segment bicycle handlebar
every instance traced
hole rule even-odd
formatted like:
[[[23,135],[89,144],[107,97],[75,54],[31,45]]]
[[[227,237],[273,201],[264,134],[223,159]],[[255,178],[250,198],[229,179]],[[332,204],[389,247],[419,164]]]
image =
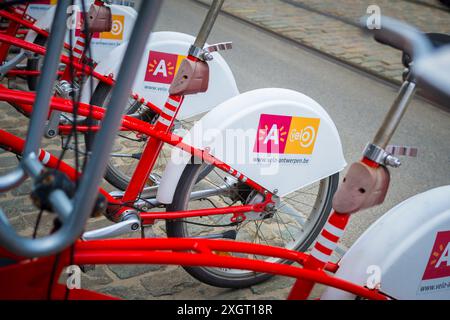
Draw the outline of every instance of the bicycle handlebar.
[[[386,44],[403,51],[412,57],[419,58],[424,56],[432,51],[432,46],[423,33],[410,25],[386,16],[381,17],[381,24],[380,28],[369,30],[366,25],[367,17],[363,17],[361,21],[361,26],[367,31],[372,32],[376,41]]]
[[[369,30],[374,34],[374,38],[381,43],[386,44],[403,51],[415,59],[420,59],[430,53],[433,47],[424,34],[409,25],[389,17],[382,17],[380,29]],[[389,143],[404,115],[415,92],[416,88],[414,70],[414,64],[412,64],[410,74],[402,86],[396,99],[393,103],[382,124],[379,128],[373,140],[373,144],[384,149]],[[365,156],[370,157],[366,153]],[[364,21],[368,21],[366,18]]]
[[[439,49],[434,53],[426,56],[417,61],[415,65],[415,71],[417,80],[420,86],[424,87],[432,93],[434,98],[445,106],[449,106],[450,96],[450,44],[444,47]]]

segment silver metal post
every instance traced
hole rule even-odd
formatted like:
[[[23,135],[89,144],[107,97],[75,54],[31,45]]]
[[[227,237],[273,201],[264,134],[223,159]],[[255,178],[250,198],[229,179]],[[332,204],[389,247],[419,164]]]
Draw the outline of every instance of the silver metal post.
[[[411,100],[414,95],[416,88],[416,83],[409,81],[405,81],[400,89],[399,93],[397,97],[385,118],[374,139],[373,144],[381,148],[385,149],[389,143],[398,126],[404,115]]]
[[[57,5],[54,20],[52,24],[52,31],[49,38],[48,49],[44,62],[44,67],[46,72],[41,75],[41,79],[38,88],[38,93],[33,110],[28,131],[24,154],[24,160],[28,159],[31,161],[24,161],[15,169],[11,172],[0,177],[0,192],[5,192],[16,187],[25,181],[27,177],[26,173],[30,174],[35,169],[39,167],[40,163],[35,156],[31,156],[37,154],[44,131],[49,108],[49,102],[53,89],[53,84],[56,78],[56,74],[59,62],[64,40],[66,28],[66,15],[67,9],[71,1],[69,0],[61,0]],[[33,170],[29,170],[29,164],[33,166]]]
[[[31,153],[37,153],[40,147],[41,141],[45,131],[45,125],[48,115],[49,108],[49,103],[53,93],[54,84],[57,77],[57,73],[60,61],[60,57],[63,47],[66,31],[67,9],[72,2],[69,0],[60,0],[57,5],[54,20],[52,24],[49,40],[42,70],[46,70],[41,74],[37,90],[36,100],[34,104],[26,140],[26,144],[24,152],[24,157]]]
[[[210,34],[216,20],[219,14],[223,4],[225,0],[214,0],[206,17],[200,29],[194,44],[194,47],[201,48],[203,48]]]

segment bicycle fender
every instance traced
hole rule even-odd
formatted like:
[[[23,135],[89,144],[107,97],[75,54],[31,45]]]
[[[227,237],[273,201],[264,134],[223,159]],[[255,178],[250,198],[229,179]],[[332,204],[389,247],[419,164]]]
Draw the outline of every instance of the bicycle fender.
[[[113,49],[117,47],[130,38],[137,15],[137,12],[132,8],[119,5],[110,5],[113,17],[113,28],[112,32],[96,33],[91,40],[91,51],[93,60],[98,62],[108,56]],[[36,21],[35,25],[42,29],[50,30],[56,8],[54,5],[45,12],[40,19]],[[68,20],[77,25],[81,23],[80,17],[74,8],[70,13],[72,18]],[[30,30],[25,38],[26,42],[34,42],[37,36],[37,32]],[[78,32],[76,28],[72,28],[73,44],[75,46]],[[81,11],[81,3],[79,0],[74,3]],[[87,11],[93,2],[93,1],[87,1],[86,5]],[[69,44],[69,32],[67,32],[65,41]]]
[[[38,4],[31,2],[28,7],[27,12],[28,15],[37,20],[41,19],[50,9],[55,7],[55,5],[53,4]]]
[[[221,104],[207,114],[183,137],[183,141],[200,149],[209,148],[211,154],[234,169],[232,174],[241,180],[249,178],[280,197],[341,171],[346,165],[339,135],[334,122],[322,107],[312,99],[301,93],[286,89],[269,88],[251,91],[232,98]],[[179,178],[190,158],[185,152],[174,149],[158,191],[158,202],[171,203]]]
[[[145,55],[142,59],[132,91],[148,101],[160,107],[164,105],[169,95],[169,88],[183,59],[187,54],[190,47],[195,40],[193,36],[177,32],[153,32],[148,42]],[[208,62],[210,73],[208,92],[185,96],[183,107],[177,117],[179,121],[206,112],[226,100],[239,94],[234,76],[227,63],[219,53],[213,52],[214,59]],[[95,70],[101,74],[117,76],[127,45],[127,43],[113,50],[110,55],[99,63]],[[88,102],[89,95],[89,82],[87,81],[82,94],[84,102]]]
[[[450,299],[450,186],[443,186],[414,196],[399,204],[386,213],[365,231],[346,253],[335,276],[369,288],[377,287],[384,293],[395,299],[420,300]],[[321,299],[355,299],[355,295],[333,288],[327,288]]]

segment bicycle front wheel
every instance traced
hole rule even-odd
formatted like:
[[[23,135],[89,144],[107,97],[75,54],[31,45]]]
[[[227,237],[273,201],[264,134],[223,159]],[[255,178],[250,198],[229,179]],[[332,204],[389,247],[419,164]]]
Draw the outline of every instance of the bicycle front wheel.
[[[253,213],[246,215],[248,219],[238,224],[231,223],[232,214],[224,215],[174,220],[166,222],[167,233],[168,237],[193,238],[226,239],[282,247],[298,251],[306,251],[316,239],[327,220],[331,210],[331,202],[338,184],[339,174],[337,173],[302,189],[291,193],[279,199],[274,213],[268,216],[263,216]],[[204,170],[205,164],[189,164],[186,168],[177,187],[173,203],[167,207],[167,211],[180,211],[204,208],[221,207],[253,203],[264,201],[264,197],[240,182],[233,181],[232,177],[217,169],[210,170],[208,175],[198,182],[198,177]],[[245,288],[262,282],[269,279],[271,275],[240,270],[203,267],[185,267],[186,271],[199,280],[210,285],[225,288]],[[282,263],[290,263],[288,261],[260,256],[245,256],[233,254],[237,256]],[[233,255],[227,252],[219,252],[220,255]]]

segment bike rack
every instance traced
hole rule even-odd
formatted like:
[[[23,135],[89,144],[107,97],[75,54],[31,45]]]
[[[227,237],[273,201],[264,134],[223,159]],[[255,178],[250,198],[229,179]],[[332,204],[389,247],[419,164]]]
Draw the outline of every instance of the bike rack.
[[[108,156],[111,152],[115,136],[118,130],[121,119],[134,79],[146,42],[154,23],[162,0],[151,0],[143,2],[130,41],[136,45],[128,47],[123,61],[130,61],[126,65],[122,64],[119,74],[119,78],[113,91],[111,102],[106,113],[104,122],[94,145],[95,150],[86,168],[85,174],[80,181],[80,187],[72,201],[60,189],[51,193],[49,197],[54,209],[63,222],[61,228],[52,235],[38,239],[30,239],[19,236],[11,226],[4,213],[0,210],[0,239],[5,248],[17,254],[27,257],[37,257],[56,254],[74,242],[81,234],[97,198],[97,191],[107,164]],[[44,68],[47,72],[41,75],[41,79],[29,129],[23,159],[19,167],[8,175],[0,178],[1,191],[6,191],[17,186],[25,180],[28,174],[34,179],[38,177],[43,168],[36,155],[38,152],[45,128],[45,121],[48,114],[50,101],[66,30],[66,22],[66,10],[70,4],[70,0],[63,0],[58,2],[52,27],[53,32],[50,36],[47,54],[44,60]]]

